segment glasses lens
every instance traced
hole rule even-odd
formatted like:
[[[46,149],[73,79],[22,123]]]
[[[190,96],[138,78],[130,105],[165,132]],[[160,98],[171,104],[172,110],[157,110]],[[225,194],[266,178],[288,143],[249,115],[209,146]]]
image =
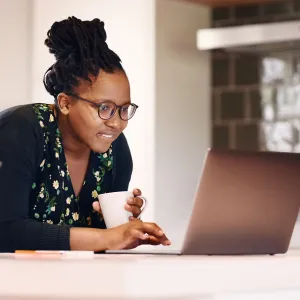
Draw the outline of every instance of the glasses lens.
[[[106,103],[102,103],[100,107],[99,108],[99,117],[106,120],[112,117],[112,116],[115,112],[115,105],[112,103],[108,102]]]
[[[123,105],[120,109],[120,115],[121,119],[126,120],[128,120],[132,118],[135,113],[136,109],[136,106],[131,104],[125,104],[127,105]]]

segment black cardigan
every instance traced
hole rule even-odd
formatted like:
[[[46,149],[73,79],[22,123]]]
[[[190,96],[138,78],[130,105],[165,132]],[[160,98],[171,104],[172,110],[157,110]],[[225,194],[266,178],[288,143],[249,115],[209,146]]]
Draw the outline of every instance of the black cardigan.
[[[2,163],[0,170],[0,252],[13,252],[19,249],[25,249],[40,250],[45,249],[70,250],[70,226],[66,225],[55,225],[39,222],[28,218],[29,200],[31,188],[32,184],[35,180],[36,173],[43,157],[43,148],[44,142],[43,133],[31,104],[29,104],[8,109],[0,113],[0,160]],[[113,170],[113,175],[110,192],[127,190],[132,172],[132,159],[128,144],[124,134],[121,134],[113,144],[114,159]]]

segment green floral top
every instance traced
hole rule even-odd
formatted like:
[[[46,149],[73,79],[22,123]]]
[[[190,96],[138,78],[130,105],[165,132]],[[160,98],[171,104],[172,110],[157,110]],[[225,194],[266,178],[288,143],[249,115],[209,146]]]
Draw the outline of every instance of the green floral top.
[[[67,224],[72,226],[89,227],[105,228],[105,224],[102,215],[92,209],[92,204],[97,198],[98,194],[106,192],[106,188],[105,181],[107,174],[111,171],[113,159],[112,152],[112,147],[105,153],[102,154],[91,152],[90,162],[82,188],[78,197],[76,197],[72,185],[62,144],[61,136],[55,116],[49,105],[45,104],[34,104],[33,107],[44,136],[44,150],[43,159],[40,165],[35,181],[32,186],[30,209],[30,218],[35,219],[41,222],[51,224]]]

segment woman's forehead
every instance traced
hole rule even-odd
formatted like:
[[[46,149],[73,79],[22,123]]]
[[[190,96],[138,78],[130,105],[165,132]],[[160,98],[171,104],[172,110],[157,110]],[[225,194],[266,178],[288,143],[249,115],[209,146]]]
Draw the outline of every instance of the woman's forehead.
[[[130,101],[130,88],[129,83],[127,77],[124,73],[119,71],[114,73],[106,73],[102,71],[97,78],[92,79],[92,83],[87,82],[80,85],[78,91],[81,95],[89,98],[90,99],[103,101],[104,100],[110,100],[115,102],[119,102],[119,101],[123,102]]]

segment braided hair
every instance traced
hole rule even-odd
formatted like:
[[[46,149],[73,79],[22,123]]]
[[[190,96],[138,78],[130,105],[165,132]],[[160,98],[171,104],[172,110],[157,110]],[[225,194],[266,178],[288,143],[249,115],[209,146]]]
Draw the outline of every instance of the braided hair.
[[[56,61],[45,73],[43,81],[46,90],[56,99],[59,93],[64,92],[72,92],[74,88],[79,85],[79,80],[83,79],[92,83],[90,76],[97,77],[101,69],[108,73],[112,73],[118,70],[124,71],[119,56],[109,48],[106,42],[107,37],[103,22],[96,18],[91,21],[83,21],[73,16],[67,19],[54,23],[51,27],[47,34],[47,38],[44,43],[49,49],[50,53],[54,54]]]

